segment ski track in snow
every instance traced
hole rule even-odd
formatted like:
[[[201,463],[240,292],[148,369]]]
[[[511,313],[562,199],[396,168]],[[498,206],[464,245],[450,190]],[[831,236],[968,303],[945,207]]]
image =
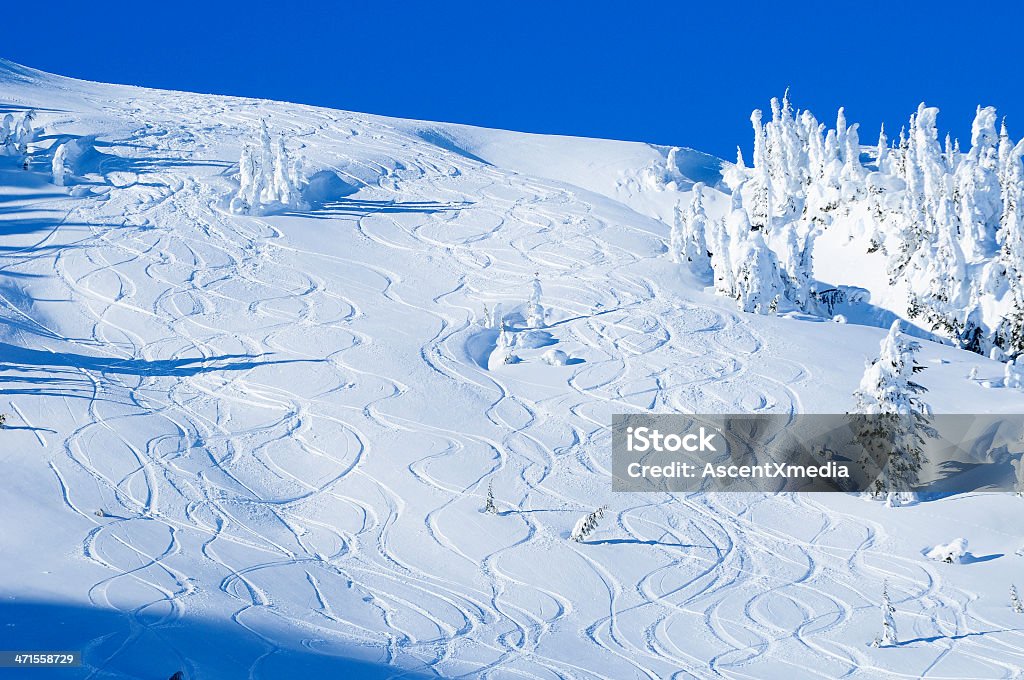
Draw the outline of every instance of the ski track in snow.
[[[395,667],[449,676],[548,678],[761,677],[768,666],[802,677],[919,677],[876,666],[871,650],[844,639],[843,630],[855,616],[876,616],[874,585],[887,578],[897,602],[927,601],[916,635],[947,634],[922,676],[940,678],[948,654],[975,661],[977,677],[1014,677],[1023,665],[1020,631],[1001,637],[958,635],[997,627],[970,609],[972,595],[944,583],[937,567],[877,553],[886,531],[873,521],[827,509],[809,495],[650,495],[592,498],[584,490],[607,483],[610,414],[635,409],[693,412],[802,412],[799,387],[813,378],[809,367],[762,352],[766,342],[738,312],[677,297],[634,265],[657,255],[629,250],[618,235],[654,238],[615,220],[584,191],[484,166],[370,119],[274,105],[269,119],[274,130],[339,153],[338,172],[355,159],[378,174],[369,157],[400,161],[373,187],[375,203],[317,215],[325,233],[352,230],[362,247],[344,255],[309,249],[274,217],[240,218],[223,213],[224,184],[211,172],[197,180],[181,170],[217,144],[216,135],[254,129],[257,111],[244,105],[219,109],[204,98],[142,96],[130,103],[130,118],[148,123],[107,151],[132,160],[97,169],[113,187],[106,200],[86,199],[72,212],[89,230],[74,247],[4,255],[52,259],[53,270],[92,321],[91,336],[61,339],[69,347],[111,363],[75,371],[89,404],[49,465],[66,507],[91,527],[81,538],[81,556],[106,573],[85,594],[93,605],[121,610],[133,621],[131,633],[99,658],[86,649],[89,677],[103,677],[106,664],[189,614],[224,605],[234,627],[258,640],[264,651],[246,672],[252,679],[272,677],[264,666],[284,649],[274,630],[297,630],[313,652],[339,645]],[[490,372],[466,354],[486,303],[522,299],[534,271],[543,271],[552,333],[587,359],[563,370],[568,388],[554,392],[524,381],[513,366]],[[417,357],[389,364],[380,360],[393,350],[380,309],[424,340]],[[614,508],[591,543],[571,544],[563,538],[577,516],[606,501]],[[433,297],[414,272],[393,267],[396,255],[444,264],[449,280]],[[481,409],[461,419],[432,403],[435,385],[470,396],[449,407]],[[496,518],[478,514],[489,480],[494,482],[501,512]],[[170,366],[162,372],[118,370],[118,362]],[[145,163],[146,149],[181,166]],[[179,667],[193,673],[188,649],[177,649]],[[768,516],[792,518],[778,527],[760,520]],[[537,568],[547,561],[564,574]]]

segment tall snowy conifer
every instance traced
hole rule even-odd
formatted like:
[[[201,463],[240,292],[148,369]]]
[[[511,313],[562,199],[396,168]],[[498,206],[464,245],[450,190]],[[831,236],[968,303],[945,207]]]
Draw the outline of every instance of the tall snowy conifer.
[[[64,186],[65,182],[67,155],[67,145],[63,143],[58,146],[54,152],[51,165],[52,173],[52,181],[57,186]]]
[[[774,253],[768,246],[761,231],[753,230],[747,232],[744,238],[738,242],[732,250],[735,294],[739,309],[745,312],[754,312],[760,314],[767,314],[775,312],[782,292],[782,284],[777,259]]]
[[[541,302],[542,295],[543,293],[539,279],[539,273],[536,273],[532,285],[532,293],[526,309],[526,321],[528,326],[535,329],[542,328],[545,324],[545,310]]]
[[[676,228],[678,235],[677,246],[678,250],[677,261],[689,263],[692,270],[697,274],[706,275],[710,270],[709,250],[706,235],[708,228],[709,221],[703,205],[704,184],[699,182],[693,185],[691,201],[685,211],[677,211]]]
[[[900,332],[900,321],[895,321],[880,345],[880,355],[865,371],[858,390],[854,393],[855,405],[853,413],[866,416],[853,420],[858,440],[866,455],[861,465],[870,473],[878,473],[871,490],[876,494],[895,493],[898,498],[910,492],[917,485],[924,460],[924,438],[935,434],[928,422],[931,408],[918,397],[927,390],[914,381],[914,374],[924,369],[914,359],[921,345],[907,338]]]
[[[891,602],[886,581],[883,585],[881,608],[882,620],[882,632],[880,636],[874,640],[873,646],[877,647],[884,646],[892,646],[898,644],[898,635],[894,618],[895,609]]]

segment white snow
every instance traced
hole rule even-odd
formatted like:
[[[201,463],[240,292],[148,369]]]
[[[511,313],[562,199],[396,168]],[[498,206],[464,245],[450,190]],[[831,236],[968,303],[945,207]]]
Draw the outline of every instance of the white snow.
[[[967,539],[961,538],[957,538],[949,543],[936,546],[927,551],[926,556],[930,559],[947,563],[960,563],[967,553],[967,547],[968,543]]]
[[[563,366],[567,363],[569,358],[567,354],[561,350],[555,349],[550,349],[543,354],[543,358],[548,364],[556,366]]]
[[[0,487],[0,592],[4,599],[4,647],[81,649],[86,666],[61,677],[162,678],[180,669],[191,679],[420,675],[546,678],[1013,677],[1024,672],[1024,635],[1005,595],[1019,567],[1021,497],[966,493],[891,509],[847,495],[611,494],[609,422],[615,412],[843,412],[886,331],[842,311],[848,325],[809,315],[746,315],[666,254],[676,204],[692,205],[691,184],[703,182],[703,207],[716,220],[728,211],[718,161],[700,153],[636,143],[548,137],[387,118],[300,105],[84,83],[0,62],[0,105],[11,111],[37,110],[30,170],[14,156],[0,156],[0,411],[8,416],[0,440],[6,480]],[[982,387],[1005,377],[1002,363],[922,340],[920,381],[935,412],[1023,412],[1024,391]],[[239,189],[238,162],[263,122],[303,164],[305,206],[263,214],[233,214],[226,206]],[[967,536],[977,552],[963,568],[949,570],[918,552],[952,535]],[[94,140],[73,160],[74,193],[53,186],[51,152],[80,139]],[[883,581],[894,606],[899,643],[874,649]],[[580,516],[607,504],[598,532],[583,543],[565,540]],[[865,271],[827,279],[869,288],[874,306],[885,293]],[[526,317],[537,280],[544,314]],[[281,157],[278,190],[294,188]],[[499,513],[481,513],[490,485]]]

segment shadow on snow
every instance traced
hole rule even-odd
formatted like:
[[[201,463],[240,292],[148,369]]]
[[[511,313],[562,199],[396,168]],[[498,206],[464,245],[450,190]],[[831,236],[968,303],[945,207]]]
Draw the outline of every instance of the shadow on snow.
[[[116,678],[145,680],[164,679],[181,670],[186,678],[243,678],[251,675],[272,678],[351,678],[355,679],[420,678],[428,676],[415,669],[402,669],[369,659],[385,657],[384,646],[360,645],[359,650],[368,660],[353,659],[354,646],[342,639],[344,632],[331,630],[333,623],[311,612],[301,630],[271,616],[250,619],[260,629],[258,634],[243,624],[225,620],[210,621],[187,616],[178,618],[165,607],[141,608],[129,613],[94,606],[25,601],[8,597],[3,604],[5,646],[10,649],[81,651],[82,667],[57,670],[61,678],[80,680],[87,678]]]
[[[65,352],[55,352],[21,347],[0,341],[0,395],[25,394],[70,397],[95,398],[96,385],[87,373],[121,376],[132,376],[140,379],[159,377],[189,377],[212,372],[243,371],[265,366],[299,363],[318,363],[317,359],[266,360],[264,355],[230,354],[210,357],[154,360],[101,357]]]

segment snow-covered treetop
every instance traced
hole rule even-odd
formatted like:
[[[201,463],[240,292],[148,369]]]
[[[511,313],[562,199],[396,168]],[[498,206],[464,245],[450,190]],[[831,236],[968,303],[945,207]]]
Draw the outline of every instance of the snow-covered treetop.
[[[906,337],[901,331],[899,321],[894,321],[888,333],[881,342],[879,357],[867,368],[855,395],[857,412],[865,414],[887,414],[910,415],[918,408],[919,403],[914,396],[923,391],[922,387],[913,381],[914,373],[922,369],[915,361],[915,354],[920,348],[919,343]]]

